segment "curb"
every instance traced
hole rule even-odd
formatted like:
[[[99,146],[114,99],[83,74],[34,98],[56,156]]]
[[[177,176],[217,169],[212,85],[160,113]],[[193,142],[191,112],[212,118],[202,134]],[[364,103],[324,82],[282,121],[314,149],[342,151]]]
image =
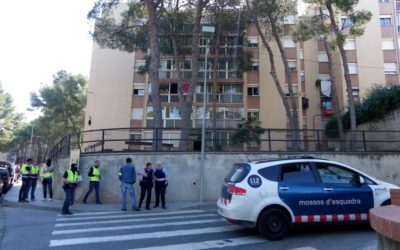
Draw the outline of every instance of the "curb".
[[[12,207],[23,208],[39,210],[51,211],[55,211],[59,212],[61,210],[60,208],[52,207],[46,207],[33,204],[26,203],[22,203],[15,201],[10,201],[5,199],[4,198],[2,203],[4,207]]]

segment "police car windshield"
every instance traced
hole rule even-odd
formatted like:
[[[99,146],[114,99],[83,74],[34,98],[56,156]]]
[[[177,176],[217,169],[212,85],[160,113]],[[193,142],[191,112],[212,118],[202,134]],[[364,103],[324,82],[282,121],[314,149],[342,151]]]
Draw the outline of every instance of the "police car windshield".
[[[224,182],[230,182],[237,183],[242,181],[247,175],[250,171],[251,167],[249,165],[245,164],[234,164],[233,166],[224,180],[226,181]]]

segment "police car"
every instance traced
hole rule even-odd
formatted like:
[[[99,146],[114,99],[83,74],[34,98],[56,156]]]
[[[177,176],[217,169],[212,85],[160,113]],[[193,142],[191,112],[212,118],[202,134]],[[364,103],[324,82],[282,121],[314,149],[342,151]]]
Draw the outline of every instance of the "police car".
[[[261,235],[271,240],[279,240],[283,238],[293,224],[310,223],[346,222],[369,221],[369,210],[374,207],[390,204],[390,189],[399,187],[394,185],[378,180],[346,165],[328,160],[309,157],[299,157],[295,158],[286,158],[262,160],[235,164],[225,179],[221,192],[221,197],[218,201],[218,213],[229,221],[246,225],[257,228]]]

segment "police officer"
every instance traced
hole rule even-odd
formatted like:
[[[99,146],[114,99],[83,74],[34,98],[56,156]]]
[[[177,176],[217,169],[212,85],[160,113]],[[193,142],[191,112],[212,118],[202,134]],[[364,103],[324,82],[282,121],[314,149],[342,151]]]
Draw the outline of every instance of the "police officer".
[[[42,178],[43,178],[42,182],[43,188],[43,200],[46,200],[47,196],[47,188],[49,192],[49,200],[51,201],[53,197],[52,180],[53,174],[55,167],[51,165],[51,159],[47,159],[45,165],[43,169],[43,174]]]
[[[145,169],[141,170],[138,174],[139,176],[143,176],[141,182],[140,180],[141,192],[139,203],[139,207],[140,209],[147,192],[146,206],[145,209],[150,210],[151,195],[151,191],[153,186],[153,181],[154,177],[153,172],[152,165],[151,163],[147,163]]]
[[[83,203],[87,204],[87,199],[91,192],[95,189],[96,200],[96,204],[102,204],[99,197],[100,196],[99,191],[100,171],[99,166],[100,168],[100,161],[98,160],[96,160],[94,166],[90,168],[89,173],[88,175],[90,180],[90,184],[89,189],[85,196],[84,195]]]
[[[22,184],[19,193],[19,202],[30,202],[27,200],[30,183],[30,176],[32,172],[32,166],[33,160],[29,158],[28,160],[27,158],[27,163],[22,165],[21,170],[22,180]]]
[[[34,195],[37,185],[37,181],[39,176],[39,172],[40,170],[39,166],[32,165],[31,168],[31,174],[29,175],[30,183],[28,190],[28,194],[29,194],[29,190],[30,188],[30,193],[31,201],[35,201],[35,193]]]
[[[157,162],[156,168],[154,172],[155,180],[155,190],[156,200],[154,208],[158,207],[159,205],[160,196],[161,196],[162,208],[166,210],[165,199],[166,188],[168,184],[167,176],[168,178],[168,173],[166,169],[161,167],[161,162]]]
[[[63,188],[66,194],[66,198],[63,205],[62,209],[62,213],[63,215],[67,215],[72,214],[69,209],[70,204],[72,199],[73,199],[73,193],[77,185],[78,181],[78,174],[77,165],[78,164],[75,163],[71,164],[71,169],[66,171],[63,176],[63,184],[64,182]]]

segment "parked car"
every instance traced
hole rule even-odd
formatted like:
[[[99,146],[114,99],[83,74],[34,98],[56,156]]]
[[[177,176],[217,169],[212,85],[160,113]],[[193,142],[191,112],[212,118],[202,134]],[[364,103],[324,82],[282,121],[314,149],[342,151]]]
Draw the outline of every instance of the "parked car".
[[[257,228],[261,235],[271,240],[281,240],[293,225],[308,223],[355,222],[366,222],[369,218],[369,210],[374,207],[390,204],[390,189],[399,187],[379,180],[349,166],[329,160],[310,157],[298,157],[293,158],[269,159],[235,164],[228,174],[222,186],[221,197],[218,201],[218,213],[229,221]]]
[[[12,187],[13,183],[13,179],[14,173],[13,164],[11,163],[0,161],[0,193],[3,194],[4,194]]]

